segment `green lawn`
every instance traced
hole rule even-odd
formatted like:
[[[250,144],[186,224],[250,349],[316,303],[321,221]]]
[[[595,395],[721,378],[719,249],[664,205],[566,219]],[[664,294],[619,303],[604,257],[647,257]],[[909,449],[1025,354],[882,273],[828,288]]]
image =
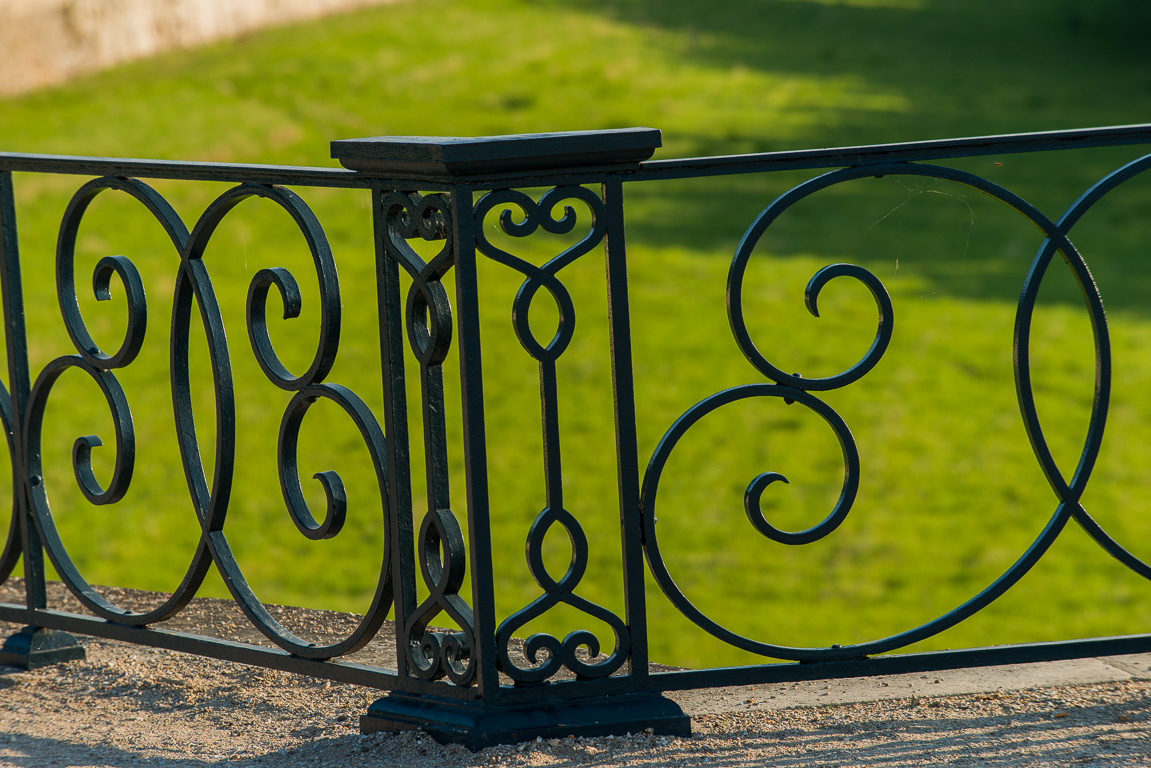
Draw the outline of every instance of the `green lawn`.
[[[1151,18],[1136,2],[921,0],[739,0],[706,8],[683,0],[429,2],[381,8],[137,63],[0,104],[0,150],[330,166],[328,140],[377,135],[475,135],[647,125],[664,131],[663,158],[1145,122],[1151,97],[1145,41]],[[748,480],[770,469],[790,478],[764,494],[764,513],[779,528],[809,527],[831,511],[844,472],[834,435],[809,411],[774,400],[728,405],[690,432],[669,463],[659,497],[659,542],[676,582],[700,608],[736,631],[781,644],[843,644],[884,636],[937,616],[983,588],[1025,550],[1054,510],[1055,500],[1032,456],[1015,403],[1011,339],[1016,299],[1041,237],[1023,218],[970,189],[931,180],[888,176],[836,186],[796,206],[762,238],[744,288],[752,336],[773,364],[809,375],[830,375],[858,360],[874,333],[875,305],[861,284],[840,279],[825,288],[817,320],[803,308],[803,287],[818,268],[841,260],[864,265],[884,281],[895,302],[895,338],[880,365],[859,383],[824,396],[853,429],[863,466],[859,499],[839,531],[806,547],[783,547],[756,535],[741,510]],[[290,369],[306,368],[316,340],[316,296],[308,252],[273,204],[249,201],[224,223],[206,255],[228,324],[240,421],[238,480],[227,532],[248,577],[264,600],[364,610],[384,534],[371,466],[358,434],[333,408],[306,421],[301,475],[336,468],[353,504],[343,535],[309,543],[290,525],[278,488],[273,445],[287,396],[263,378],[244,336],[244,300],[251,277],[263,267],[286,266],[300,278],[305,307],[298,321],[272,321],[272,337]],[[176,257],[162,232],[139,207],[108,194],[96,199],[80,233],[81,306],[100,344],[114,349],[123,333],[122,290],[99,305],[83,286],[97,259],[115,252],[135,260],[149,295],[149,337],[140,359],[120,374],[135,414],[141,457],[130,494],[117,506],[88,507],[71,480],[70,450],[76,435],[110,435],[110,418],[91,383],[79,375],[62,379],[49,407],[45,456],[55,515],[77,562],[91,581],[169,590],[178,582],[197,534],[180,476],[169,402],[167,330]],[[725,387],[763,381],[733,343],[723,302],[728,265],[744,229],[777,194],[814,174],[789,173],[636,184],[626,187],[641,464],[670,424],[693,403]],[[1148,182],[1138,178],[1099,206],[1072,233],[1100,286],[1113,331],[1115,390],[1107,441],[1084,504],[1121,543],[1146,556],[1151,498],[1149,315],[1151,268],[1146,262]],[[592,560],[580,594],[620,611],[620,571],[602,261],[592,254],[562,272],[577,306],[578,331],[560,366],[566,503],[588,533]],[[528,526],[543,503],[537,371],[510,331],[510,306],[522,275],[485,263],[481,320],[501,614],[523,606],[537,594],[520,554]],[[1072,525],[1033,573],[991,609],[921,647],[949,647],[1147,631],[1151,588],[1104,554]],[[1095,369],[1086,312],[1066,269],[1053,270],[1042,290],[1033,343],[1039,412],[1064,473],[1070,474],[1082,444]],[[368,197],[362,193],[300,189],[327,229],[340,271],[346,327],[332,381],[347,384],[378,410],[381,401]],[[71,350],[56,307],[51,267],[59,218],[79,180],[18,174],[16,184],[34,369]],[[954,164],[1009,187],[1055,217],[1093,182],[1143,151],[1128,148],[974,159]],[[687,665],[747,662],[682,619],[651,585],[652,658]],[[190,226],[223,186],[156,183]],[[213,422],[210,380],[200,375],[196,423],[210,464]],[[561,634],[585,624],[583,617],[558,610],[538,626]],[[545,299],[532,306],[533,329],[550,336],[556,312]],[[563,247],[538,237],[516,247],[537,261]],[[464,513],[460,451],[452,450],[454,507]],[[558,541],[548,550],[557,576],[567,551]],[[111,471],[108,448],[95,450],[102,478]],[[453,439],[459,439],[458,410],[448,415]],[[226,594],[213,579],[204,594]]]

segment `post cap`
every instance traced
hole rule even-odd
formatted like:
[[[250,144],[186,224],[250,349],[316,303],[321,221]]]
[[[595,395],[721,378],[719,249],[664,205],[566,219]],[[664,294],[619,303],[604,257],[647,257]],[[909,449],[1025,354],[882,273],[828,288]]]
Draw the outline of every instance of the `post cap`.
[[[387,136],[331,141],[331,156],[348,169],[374,175],[431,180],[452,180],[460,178],[540,171],[573,171],[599,169],[613,170],[634,165],[649,158],[662,143],[659,129],[637,127],[623,129],[523,134],[483,137]]]

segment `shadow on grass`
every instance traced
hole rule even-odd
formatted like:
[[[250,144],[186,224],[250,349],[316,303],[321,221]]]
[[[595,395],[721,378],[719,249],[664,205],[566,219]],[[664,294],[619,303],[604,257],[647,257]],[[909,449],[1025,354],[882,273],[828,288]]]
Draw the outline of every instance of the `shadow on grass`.
[[[625,23],[683,34],[680,55],[719,69],[747,69],[831,78],[851,74],[861,86],[906,97],[908,109],[903,113],[842,110],[842,101],[827,104],[829,121],[811,131],[811,146],[939,138],[956,134],[1018,131],[1077,126],[1079,116],[1091,118],[1085,125],[1142,117],[1151,94],[1151,77],[1130,68],[1148,60],[1143,34],[1151,25],[1151,10],[1134,0],[1108,0],[1090,5],[1069,0],[1011,3],[982,0],[776,0],[712,4],[704,14],[694,2],[654,0],[617,0],[609,3],[575,0],[574,5],[604,12]],[[695,143],[701,154],[733,152],[722,127]],[[756,152],[783,148],[767,133],[746,139]],[[1114,99],[1121,94],[1142,96],[1140,103]]]
[[[935,178],[892,175],[849,181],[815,193],[785,210],[757,241],[755,257],[767,271],[774,260],[796,256],[813,257],[823,263],[854,262],[874,272],[895,296],[942,297],[1015,303],[1044,236],[1033,222],[1007,205],[971,187]],[[781,194],[821,172],[647,182],[627,186],[629,242],[633,248],[687,247],[706,257],[730,259],[760,212]],[[1120,186],[1093,206],[1071,231],[1071,239],[1089,267],[1108,310],[1145,315],[1151,293],[1151,267],[1145,258],[1151,230],[1140,213],[1151,204],[1151,175],[1143,174]],[[1052,220],[1057,220],[1078,196],[1115,169],[1140,156],[1145,149],[1129,147],[1097,151],[995,158],[951,163],[1026,199]],[[1082,292],[1063,263],[1057,259],[1042,283],[1041,302],[1083,306]]]
[[[702,14],[695,3],[642,0],[604,4],[575,0],[626,23],[680,36],[682,57],[740,78],[748,71],[782,75],[782,87],[798,78],[819,92],[799,97],[806,115],[801,124],[783,127],[742,121],[739,129],[665,135],[666,154],[710,155],[916,140],[1142,122],[1151,103],[1151,79],[1141,65],[1148,57],[1141,33],[1151,27],[1151,9],[1130,0],[1112,0],[1087,6],[1067,0],[1011,4],[949,0],[785,0],[715,5]],[[1042,237],[1029,221],[968,187],[921,178],[890,179],[881,184],[859,180],[828,190],[792,210],[761,240],[761,250],[775,258],[800,254],[863,264],[883,277],[899,269],[918,273],[917,293],[1014,302]],[[759,211],[790,186],[820,173],[772,174],[629,185],[629,239],[635,245],[686,247],[727,258]],[[1151,275],[1141,264],[1149,232],[1137,213],[1151,203],[1151,181],[1139,177],[1102,201],[1072,233],[1102,289],[1106,307],[1144,313]],[[984,158],[950,163],[1007,187],[1055,219],[1095,181],[1147,151],[1140,146],[1113,149]],[[1066,281],[1044,291],[1045,300],[1082,304],[1079,288]],[[717,95],[716,122],[722,121],[726,107]]]

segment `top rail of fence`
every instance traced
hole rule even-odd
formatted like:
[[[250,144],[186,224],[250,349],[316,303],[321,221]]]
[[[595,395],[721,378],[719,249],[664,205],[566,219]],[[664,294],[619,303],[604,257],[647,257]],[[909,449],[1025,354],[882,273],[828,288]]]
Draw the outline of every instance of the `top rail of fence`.
[[[0,170],[23,172],[100,176],[132,176],[145,178],[242,183],[289,184],[346,188],[360,188],[372,186],[372,182],[359,173],[341,168],[331,168],[228,163],[176,161],[153,159],[108,158],[43,154],[0,152]]]
[[[459,177],[455,182],[476,187],[505,187],[526,186],[555,181],[566,183],[592,183],[606,175],[619,175],[626,181],[663,180],[793,170],[811,170],[893,162],[919,162],[1061,150],[1151,144],[1151,124],[1133,125],[869,145],[645,161],[630,169],[606,168],[601,173],[591,169],[498,173]],[[0,152],[0,171],[103,176],[137,176],[142,178],[348,188],[399,187],[411,184],[402,173],[389,180],[380,174],[337,168],[72,156],[45,154]],[[429,186],[443,186],[443,178]]]
[[[629,180],[654,180],[792,170],[835,168],[876,163],[928,161],[1070,149],[1078,149],[1151,143],[1151,124],[963,138],[848,147],[648,161],[641,164],[640,169],[630,175]]]

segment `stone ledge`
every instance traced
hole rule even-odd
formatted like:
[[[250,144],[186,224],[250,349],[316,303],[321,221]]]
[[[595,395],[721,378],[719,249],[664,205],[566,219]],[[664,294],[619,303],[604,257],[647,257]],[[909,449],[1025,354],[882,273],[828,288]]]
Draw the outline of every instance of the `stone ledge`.
[[[11,95],[62,82],[76,75],[175,49],[190,47],[251,32],[264,27],[303,21],[334,13],[400,1],[395,0],[0,0],[0,85],[0,96]]]

